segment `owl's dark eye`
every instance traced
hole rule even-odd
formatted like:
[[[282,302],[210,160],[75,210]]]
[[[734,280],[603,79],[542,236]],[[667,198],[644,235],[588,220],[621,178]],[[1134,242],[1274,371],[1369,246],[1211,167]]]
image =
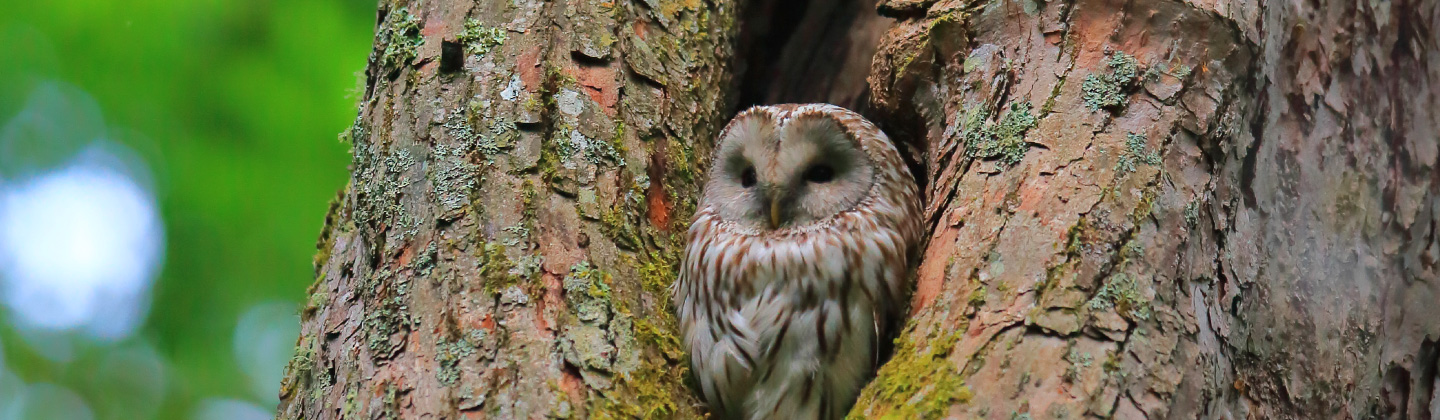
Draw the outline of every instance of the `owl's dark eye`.
[[[805,171],[803,176],[806,181],[813,183],[827,183],[833,180],[835,174],[833,168],[827,165],[820,164],[818,165],[812,166]]]
[[[753,167],[747,167],[741,172],[740,177],[741,185],[746,188],[753,187],[757,182],[757,176],[755,171]]]

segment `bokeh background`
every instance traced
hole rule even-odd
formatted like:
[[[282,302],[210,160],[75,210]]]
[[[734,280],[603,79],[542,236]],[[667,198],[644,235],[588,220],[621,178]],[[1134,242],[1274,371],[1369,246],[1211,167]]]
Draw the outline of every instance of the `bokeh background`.
[[[283,370],[299,334],[297,310],[313,277],[312,258],[328,201],[344,186],[350,157],[336,136],[354,119],[356,91],[373,35],[375,0],[153,0],[136,2],[49,0],[9,2],[0,16],[0,356],[0,419],[270,419]]]

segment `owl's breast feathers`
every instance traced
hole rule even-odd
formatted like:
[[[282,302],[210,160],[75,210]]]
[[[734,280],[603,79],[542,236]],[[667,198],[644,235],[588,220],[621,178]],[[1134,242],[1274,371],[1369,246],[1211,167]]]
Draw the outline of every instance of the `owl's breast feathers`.
[[[716,411],[751,418],[794,416],[798,418],[837,418],[850,405],[873,370],[880,340],[891,335],[887,329],[908,304],[908,259],[919,239],[918,205],[893,201],[883,195],[870,196],[858,208],[803,228],[755,233],[720,220],[707,208],[699,211],[691,230],[675,298],[681,327],[703,395]],[[899,194],[898,199],[914,198],[912,190]]]

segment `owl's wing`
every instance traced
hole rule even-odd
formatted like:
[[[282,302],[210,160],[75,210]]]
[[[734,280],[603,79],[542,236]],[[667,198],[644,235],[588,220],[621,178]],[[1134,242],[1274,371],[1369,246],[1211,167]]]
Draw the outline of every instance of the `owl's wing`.
[[[756,366],[753,333],[738,312],[729,311],[724,320],[711,321],[726,326],[718,329],[726,331],[713,337],[713,345],[692,349],[692,358],[703,357],[694,364],[698,371],[703,393],[712,410],[723,418],[733,418],[743,408],[739,406],[751,387],[753,373]]]

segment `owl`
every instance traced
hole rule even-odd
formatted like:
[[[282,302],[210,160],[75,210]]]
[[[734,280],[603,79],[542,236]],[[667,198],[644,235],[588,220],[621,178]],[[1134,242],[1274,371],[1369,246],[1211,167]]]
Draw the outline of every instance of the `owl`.
[[[843,418],[874,371],[884,348],[909,302],[909,277],[922,234],[918,187],[894,146],[876,126],[850,110],[827,104],[756,106],[737,115],[720,134],[701,200],[690,228],[674,298],[677,316],[700,392],[719,418],[804,420]]]

